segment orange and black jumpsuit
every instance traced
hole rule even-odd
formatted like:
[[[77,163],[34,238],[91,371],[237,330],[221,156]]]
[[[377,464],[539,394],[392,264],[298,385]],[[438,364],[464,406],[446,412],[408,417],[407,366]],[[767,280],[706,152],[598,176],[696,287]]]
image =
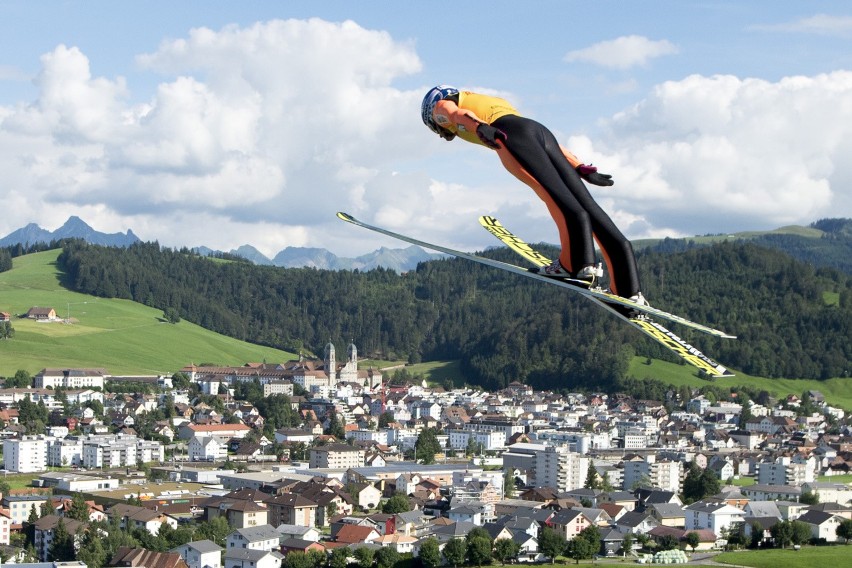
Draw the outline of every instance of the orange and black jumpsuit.
[[[483,122],[502,130],[507,136],[501,147],[496,150],[504,166],[513,175],[531,187],[546,205],[558,228],[562,250],[560,260],[563,267],[574,274],[583,267],[595,264],[594,241],[598,243],[609,271],[611,292],[627,298],[640,292],[640,286],[633,248],[608,215],[594,200],[575,168],[583,162],[560,145],[550,130],[536,121],[520,116],[515,108],[504,99],[461,90],[457,96],[437,101],[431,117],[441,127],[472,143],[482,144],[476,132],[477,125]]]

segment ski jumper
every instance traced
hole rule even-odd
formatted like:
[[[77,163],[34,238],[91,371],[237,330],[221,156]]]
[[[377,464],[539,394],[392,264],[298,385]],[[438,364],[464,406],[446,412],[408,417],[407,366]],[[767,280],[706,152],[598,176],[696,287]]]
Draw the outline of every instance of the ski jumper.
[[[517,178],[532,188],[547,207],[558,228],[562,250],[559,259],[562,266],[574,274],[583,267],[595,264],[594,241],[598,243],[608,270],[612,292],[623,297],[633,296],[641,291],[633,247],[607,214],[594,200],[575,168],[583,163],[560,144],[550,130],[534,120],[520,116],[515,108],[504,99],[461,90],[457,96],[441,100],[435,104],[432,117],[437,125],[469,142],[484,145],[475,131],[480,122],[497,128],[506,134],[501,146],[495,149],[504,167]]]

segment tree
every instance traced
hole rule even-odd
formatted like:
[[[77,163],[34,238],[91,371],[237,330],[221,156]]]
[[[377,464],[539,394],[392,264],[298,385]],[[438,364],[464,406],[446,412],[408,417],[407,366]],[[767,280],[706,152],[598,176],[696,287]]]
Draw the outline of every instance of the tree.
[[[225,517],[220,516],[208,521],[199,523],[196,532],[199,540],[208,539],[223,547],[226,545],[226,538],[232,531]]]
[[[602,484],[596,468],[590,464],[588,469],[585,483],[584,487],[588,489],[602,489]]]
[[[839,538],[843,538],[847,545],[851,539],[852,541],[852,520],[846,519],[841,521],[836,530],[836,534]]]
[[[181,320],[180,315],[178,309],[171,307],[164,308],[163,317],[168,323],[175,324],[179,323]]]
[[[451,538],[446,544],[443,550],[444,556],[450,564],[456,568],[465,562],[467,547],[465,540],[457,538]]]
[[[411,510],[410,502],[406,496],[400,493],[397,493],[390,497],[384,504],[381,511],[386,514],[395,514],[403,512],[407,512]]]
[[[325,432],[326,435],[331,435],[340,440],[345,440],[345,425],[343,417],[336,413],[332,413],[329,419],[329,425]]]
[[[700,542],[700,538],[698,533],[692,531],[686,534],[685,539],[686,543],[691,547],[694,553],[696,549]]]
[[[4,321],[0,323],[0,339],[9,339],[13,338],[15,334],[15,330],[11,323],[12,322]]]
[[[494,541],[494,555],[503,565],[508,560],[516,558],[520,551],[520,545],[514,540],[510,538],[501,538]]]
[[[748,545],[751,548],[755,549],[759,548],[763,540],[764,536],[764,529],[762,525],[758,522],[752,522],[750,526],[750,530],[751,534],[750,541]]]
[[[361,546],[363,547],[356,548],[353,555],[356,559],[356,561],[358,568],[371,568],[373,564],[374,557],[375,555],[373,550],[369,548]]]
[[[475,455],[479,446],[477,445],[474,435],[468,436],[467,444],[465,450],[465,457],[471,457]]]
[[[597,550],[588,539],[582,538],[579,535],[568,541],[565,550],[565,555],[573,559],[578,565],[580,560],[592,558]]]
[[[435,455],[441,451],[441,445],[437,438],[438,432],[433,428],[424,428],[419,435],[415,444],[415,450],[418,460],[425,464],[431,464],[435,462]]]
[[[506,499],[510,499],[514,497],[515,493],[515,478],[513,470],[511,468],[507,468],[504,473],[503,481],[504,491],[504,496]]]
[[[804,504],[811,505],[815,505],[819,504],[819,494],[816,492],[805,491],[800,495],[799,502]]]
[[[551,559],[551,562],[555,561],[555,558],[560,555],[565,551],[566,545],[565,537],[556,531],[546,526],[542,531],[539,541],[539,550],[547,557]]]
[[[331,525],[331,520],[337,513],[337,504],[333,502],[329,502],[325,509],[325,515],[326,525]]]
[[[389,411],[385,411],[379,416],[378,423],[378,428],[381,429],[386,428],[390,423],[394,422],[394,414]]]
[[[306,554],[309,564],[311,568],[324,568],[327,561],[327,556],[324,551],[314,550],[309,550]]]
[[[65,526],[64,521],[60,518],[53,532],[53,538],[50,545],[49,552],[49,558],[55,562],[62,561],[74,560],[76,555],[73,535],[69,534]]]
[[[88,568],[101,568],[106,564],[109,559],[101,538],[97,531],[90,527],[84,536],[82,540],[79,552],[77,554],[77,558],[85,563]]]
[[[421,545],[419,555],[423,568],[438,568],[441,563],[441,554],[439,544],[436,538],[432,537],[428,537]]]
[[[484,563],[489,563],[492,555],[492,543],[486,532],[486,537],[478,533],[467,540],[467,544],[466,557],[470,563],[481,567]]]
[[[292,551],[286,555],[282,563],[282,568],[314,568],[313,560],[308,555],[301,551]]]
[[[660,550],[672,550],[678,547],[678,539],[673,535],[669,534],[665,534],[658,539],[658,543]]]
[[[348,560],[348,555],[349,549],[344,547],[345,548],[336,548],[332,549],[329,558],[328,564],[330,568],[347,568]]]
[[[392,568],[400,559],[400,554],[393,546],[387,546],[376,551],[375,556],[377,568]]]
[[[811,531],[809,525],[801,521],[795,520],[791,522],[792,530],[791,541],[796,545],[800,545],[809,542],[812,537]]]
[[[793,531],[793,527],[789,521],[782,521],[777,523],[770,528],[770,533],[777,545],[783,549],[792,541]]]
[[[580,560],[592,558],[600,549],[601,536],[599,528],[595,525],[590,525],[584,529],[572,539],[568,541],[565,550],[565,554],[579,563]]]
[[[700,500],[708,496],[717,494],[720,490],[719,478],[709,469],[702,470],[695,462],[690,462],[683,484],[683,490],[684,500],[690,503]]]
[[[622,539],[621,549],[624,556],[632,552],[633,540],[633,534],[629,532],[624,535],[623,541]]]
[[[70,508],[65,516],[82,522],[89,522],[89,506],[86,504],[85,499],[81,493],[75,493],[72,499]]]

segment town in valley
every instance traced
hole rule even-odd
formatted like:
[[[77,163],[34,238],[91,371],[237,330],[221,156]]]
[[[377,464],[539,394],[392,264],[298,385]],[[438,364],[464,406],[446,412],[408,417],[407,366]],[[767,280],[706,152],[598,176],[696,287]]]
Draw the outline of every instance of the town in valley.
[[[793,547],[846,542],[852,523],[852,440],[846,412],[827,403],[816,390],[778,400],[746,401],[716,400],[690,388],[667,391],[664,400],[640,400],[622,394],[541,392],[516,381],[497,392],[394,379],[399,370],[364,368],[352,343],[341,358],[329,342],[322,357],[228,367],[190,364],[168,376],[114,376],[99,368],[45,368],[33,376],[21,371],[0,389],[4,473],[0,529],[0,553],[5,563],[53,562],[65,566],[155,566],[169,568],[267,568],[352,565],[390,567],[408,557],[428,567],[463,564],[552,562],[555,558],[627,558],[639,562],[685,562],[733,548]]]

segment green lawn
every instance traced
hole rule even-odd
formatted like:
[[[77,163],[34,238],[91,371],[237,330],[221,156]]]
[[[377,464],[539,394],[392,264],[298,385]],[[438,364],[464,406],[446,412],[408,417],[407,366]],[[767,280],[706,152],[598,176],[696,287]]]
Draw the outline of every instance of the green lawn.
[[[752,485],[756,483],[755,477],[739,477],[741,478],[731,480],[731,484],[738,487],[746,487]]]
[[[797,551],[790,549],[776,549],[756,551],[730,552],[723,553],[713,558],[716,562],[728,564],[758,568],[810,568],[820,566],[841,566],[849,562],[849,557],[852,552],[852,547],[840,545],[831,546],[815,547],[806,546]]]
[[[278,362],[296,358],[292,353],[239,341],[204,329],[186,321],[175,324],[163,323],[161,310],[126,300],[104,299],[69,291],[60,285],[56,259],[60,251],[53,250],[15,258],[12,270],[0,273],[0,310],[13,314],[14,339],[0,341],[0,376],[10,376],[22,369],[34,374],[46,367],[100,367],[112,374],[172,374],[188,364],[211,363],[222,365],[241,365],[247,362]],[[70,317],[71,323],[41,323],[16,317],[34,306],[54,308],[62,319]]]
[[[28,488],[32,488],[32,480],[37,479],[41,474],[41,472],[37,473],[7,474],[1,479],[7,483],[12,491],[24,489]]]
[[[848,484],[852,484],[852,474],[844,474],[846,475],[822,476],[818,477],[817,481],[822,482],[837,483]]]

